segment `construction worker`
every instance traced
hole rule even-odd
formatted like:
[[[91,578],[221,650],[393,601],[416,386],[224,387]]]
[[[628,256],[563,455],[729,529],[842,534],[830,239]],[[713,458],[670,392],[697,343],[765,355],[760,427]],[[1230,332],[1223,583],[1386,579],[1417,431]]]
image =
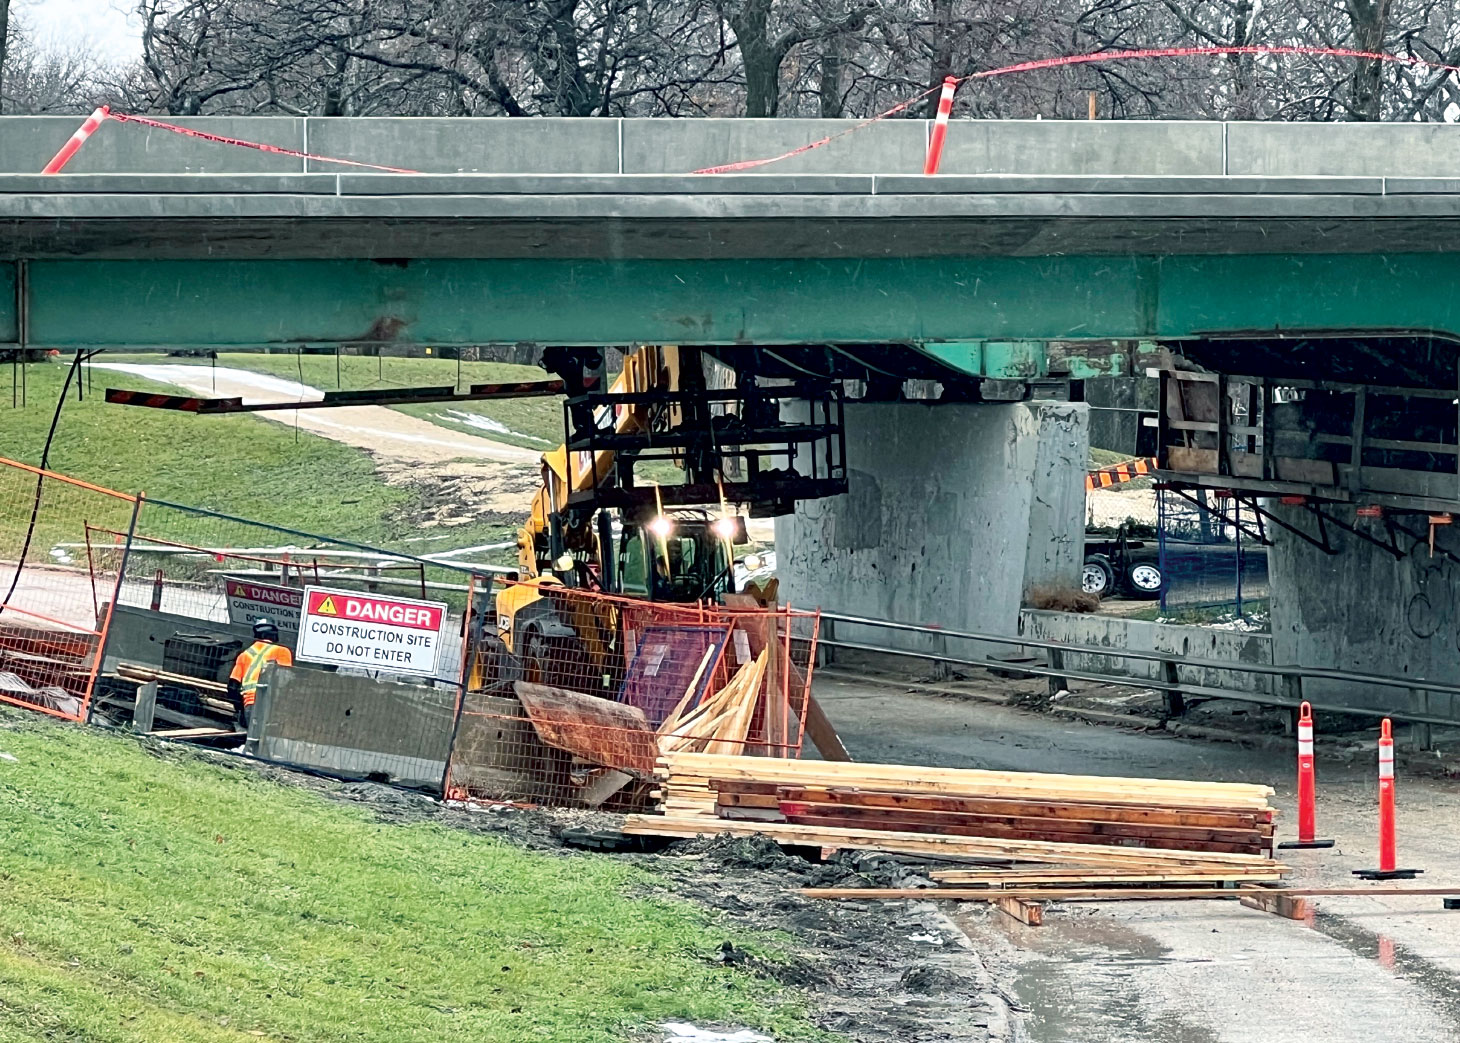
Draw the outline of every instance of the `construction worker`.
[[[254,643],[237,655],[228,686],[228,693],[235,705],[240,707],[239,716],[246,731],[256,697],[259,680],[265,664],[272,662],[282,667],[290,667],[294,664],[292,654],[288,648],[278,644],[279,633],[274,623],[266,618],[259,618],[253,625]]]

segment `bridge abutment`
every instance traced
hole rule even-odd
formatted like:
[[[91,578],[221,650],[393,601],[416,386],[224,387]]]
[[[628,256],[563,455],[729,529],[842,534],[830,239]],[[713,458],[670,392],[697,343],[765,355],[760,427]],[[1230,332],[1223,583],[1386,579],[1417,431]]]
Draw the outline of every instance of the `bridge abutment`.
[[[1437,526],[1432,556],[1423,517],[1410,515],[1403,522],[1409,533],[1397,533],[1399,556],[1329,525],[1327,529],[1333,555],[1276,526],[1270,527],[1269,572],[1274,663],[1460,684],[1460,565],[1448,555],[1460,556],[1460,537],[1451,526]],[[1460,712],[1460,696],[1307,677],[1302,694],[1313,702],[1450,716]],[[1384,521],[1354,517],[1354,508],[1329,508],[1346,523],[1387,541]],[[1316,531],[1301,508],[1273,505],[1275,514],[1306,532]]]
[[[800,503],[794,514],[776,520],[776,537],[781,596],[793,604],[852,614],[990,633],[1016,634],[1019,609],[1028,591],[1040,587],[1078,588],[1082,558],[1089,415],[1083,403],[941,404],[903,402],[846,406],[848,494]],[[906,647],[923,647],[927,640],[906,634]],[[891,635],[885,632],[868,639],[884,643]]]

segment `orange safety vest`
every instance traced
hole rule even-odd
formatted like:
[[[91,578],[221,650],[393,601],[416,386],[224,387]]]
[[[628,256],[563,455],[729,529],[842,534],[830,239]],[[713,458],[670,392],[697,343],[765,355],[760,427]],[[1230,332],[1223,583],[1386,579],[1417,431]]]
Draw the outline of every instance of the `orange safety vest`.
[[[265,665],[271,661],[283,667],[291,667],[293,662],[292,654],[287,647],[263,641],[256,641],[237,656],[230,678],[240,683],[244,707],[252,707],[255,703],[259,679]]]

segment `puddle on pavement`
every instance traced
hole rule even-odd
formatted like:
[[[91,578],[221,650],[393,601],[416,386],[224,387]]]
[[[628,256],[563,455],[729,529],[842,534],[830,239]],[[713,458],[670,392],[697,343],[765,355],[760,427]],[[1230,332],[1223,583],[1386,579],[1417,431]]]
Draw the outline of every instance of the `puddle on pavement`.
[[[1383,934],[1372,932],[1344,917],[1318,909],[1305,922],[1314,930],[1340,945],[1355,956],[1372,960],[1397,977],[1423,991],[1431,999],[1433,1012],[1455,1024],[1460,1039],[1460,978],[1411,949]]]
[[[1030,930],[996,918],[980,922],[969,919],[960,923],[971,936],[997,930],[1017,948],[1022,956],[1011,985],[1012,998],[1022,1009],[1017,1039],[1031,1043],[1220,1043],[1218,1034],[1143,1000],[1150,986],[1143,969],[1170,961],[1168,948],[1115,922],[1103,919],[1070,920]]]

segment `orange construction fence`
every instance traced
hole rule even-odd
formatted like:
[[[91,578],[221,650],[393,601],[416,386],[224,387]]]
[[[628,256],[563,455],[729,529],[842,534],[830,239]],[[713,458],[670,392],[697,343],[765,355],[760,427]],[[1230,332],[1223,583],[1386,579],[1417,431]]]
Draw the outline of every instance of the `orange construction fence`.
[[[1156,458],[1140,458],[1088,472],[1085,485],[1087,491],[1099,488],[1106,488],[1152,474],[1157,466]]]
[[[757,606],[746,598],[733,605],[656,603],[563,587],[508,584],[534,596],[533,606],[519,611],[511,648],[506,647],[492,612],[478,617],[476,635],[466,652],[465,683],[447,772],[446,795],[452,798],[566,806],[612,806],[644,797],[658,756],[674,749],[782,757],[801,755],[820,613]],[[486,591],[473,590],[473,604],[486,601]]]
[[[86,720],[112,607],[119,597],[128,533],[135,524],[138,498],[7,459],[0,459],[0,701],[72,721]],[[102,539],[95,538],[99,529],[108,531]]]

